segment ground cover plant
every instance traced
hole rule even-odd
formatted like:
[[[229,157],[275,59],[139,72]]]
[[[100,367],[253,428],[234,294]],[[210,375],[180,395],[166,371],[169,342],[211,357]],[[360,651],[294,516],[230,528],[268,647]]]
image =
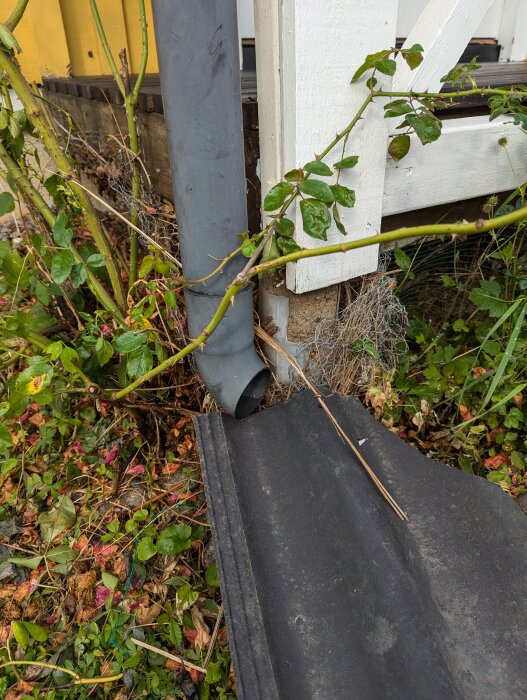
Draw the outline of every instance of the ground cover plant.
[[[523,85],[494,90],[478,89],[472,77],[475,64],[444,77],[457,86],[451,94],[392,93],[381,88],[382,75],[394,75],[397,52],[415,69],[423,57],[418,45],[400,52],[390,49],[368,57],[353,79],[368,81],[370,92],[360,110],[314,160],[290,172],[269,192],[263,204],[270,220],[257,236],[241,235],[239,251],[249,259],[243,271],[230,283],[213,319],[198,338],[187,338],[183,289],[192,283],[183,277],[177,255],[140,229],[141,212],[152,207],[141,198],[140,144],[134,131],[134,112],[141,76],[133,84],[125,69],[120,74],[107,47],[95,0],[89,0],[110,65],[122,92],[130,130],[121,147],[129,174],[130,205],[123,234],[113,219],[102,220],[80,180],[69,146],[73,128],[66,117],[66,138],[56,125],[53,108],[22,78],[16,59],[19,48],[12,33],[28,1],[22,0],[0,31],[0,80],[4,101],[0,111],[0,155],[5,191],[0,194],[0,214],[11,213],[18,199],[30,211],[0,243],[0,364],[1,394],[0,455],[0,691],[9,700],[25,698],[114,697],[233,697],[235,690],[191,418],[209,400],[187,359],[205,342],[247,281],[301,259],[409,237],[452,234],[476,235],[513,225],[527,216],[523,201],[477,222],[423,226],[309,250],[297,247],[288,208],[300,200],[304,229],[313,238],[325,240],[332,219],[345,237],[339,207],[353,207],[356,193],[339,182],[339,172],[358,166],[358,159],[346,149],[353,144],[353,130],[374,100],[386,100],[386,118],[400,118],[400,134],[390,142],[389,153],[398,161],[407,153],[413,131],[424,146],[441,136],[441,124],[432,111],[442,100],[474,93],[489,94],[493,117],[509,111],[520,128],[526,129]],[[452,398],[460,382],[456,356],[480,343],[483,351],[473,351],[472,378],[452,411],[466,409],[467,426],[453,426],[469,433],[467,458],[497,429],[482,459],[507,458],[494,473],[512,489],[522,447],[518,414],[523,378],[519,367],[525,310],[520,281],[513,284],[505,264],[494,277],[480,283],[472,298],[479,315],[454,323],[434,346],[439,377],[410,359],[428,383],[433,402]],[[412,421],[425,410],[410,381],[413,368],[408,364],[392,384],[397,391],[382,405],[384,420]],[[435,342],[416,319],[411,329],[414,352]],[[37,144],[43,144],[54,164],[53,174],[41,167]],[[522,229],[518,222],[513,253],[499,244],[515,265]],[[16,92],[24,109],[13,109],[10,89]],[[498,430],[502,408],[509,432]],[[138,16],[145,26],[144,3],[138,2]],[[495,306],[506,289],[506,306]],[[143,66],[148,46],[143,30]],[[401,250],[398,261],[411,272]],[[513,279],[523,278],[518,266]]]
[[[410,350],[402,359],[395,376],[382,388],[373,388],[366,398],[386,424],[431,456],[487,478],[517,497],[526,491],[526,445],[524,394],[527,387],[526,344],[526,314],[527,262],[524,241],[525,222],[519,222],[516,226],[492,233],[469,273],[441,275],[445,313],[430,319],[429,309],[422,313],[418,303],[414,306],[407,334]],[[404,285],[411,285],[413,259],[406,251],[396,249],[395,258],[401,269],[400,293],[404,296]],[[523,186],[500,207],[501,212],[524,206],[525,190]],[[486,206],[496,206],[495,197]]]

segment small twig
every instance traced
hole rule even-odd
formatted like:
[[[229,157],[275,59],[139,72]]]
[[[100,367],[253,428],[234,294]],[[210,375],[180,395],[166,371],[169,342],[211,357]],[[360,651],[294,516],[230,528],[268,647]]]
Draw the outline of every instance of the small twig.
[[[206,674],[207,672],[206,668],[201,667],[194,664],[179,656],[177,656],[135,638],[131,636],[130,641],[140,647],[153,652],[166,658],[177,662],[188,668],[199,671],[201,673]]]
[[[182,268],[181,262],[171,254],[162,246],[137,226],[136,226],[128,219],[103,199],[85,187],[78,181],[70,177],[69,181],[88,193],[97,201],[101,204],[113,214],[127,224],[131,228],[132,228],[149,242],[154,247],[178,267]]]
[[[368,464],[360,452],[347,435],[332,413],[316,388],[307,377],[295,359],[275,340],[259,326],[255,326],[255,332],[260,338],[283,356],[292,366],[313,394],[321,407],[333,425],[336,431],[351,449],[381,494],[399,517],[403,520],[409,520],[406,514],[397,503]]]
[[[205,669],[207,669],[212,656],[213,650],[216,642],[220,627],[223,617],[223,605],[221,605],[218,610],[217,617],[209,646],[205,657],[204,664]]]

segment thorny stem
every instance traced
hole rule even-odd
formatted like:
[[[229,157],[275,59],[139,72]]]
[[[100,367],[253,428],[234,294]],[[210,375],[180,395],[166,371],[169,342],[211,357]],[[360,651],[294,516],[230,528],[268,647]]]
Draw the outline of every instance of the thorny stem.
[[[92,14],[103,50],[105,54],[113,77],[124,99],[126,95],[126,90],[124,81],[117,68],[102,22],[96,0],[89,0],[89,2]]]
[[[25,196],[38,211],[51,230],[55,227],[56,219],[55,215],[41,195],[24,173],[21,168],[12,158],[2,143],[0,143],[0,158],[9,174],[18,185]],[[124,320],[112,297],[108,294],[103,286],[87,265],[86,269],[89,287],[94,295],[106,310],[110,312],[120,323],[124,324]],[[74,256],[77,264],[84,263],[74,245],[70,244],[68,247]]]
[[[145,74],[148,60],[148,27],[146,17],[145,0],[138,0],[142,37],[142,49],[140,69],[133,89],[129,90],[130,82],[129,69],[124,48],[122,53],[123,77],[119,72],[110,47],[99,12],[96,0],[89,0],[97,31],[113,77],[123,97],[127,120],[127,126],[129,137],[129,147],[134,156],[131,162],[131,197],[130,220],[131,224],[129,228],[130,248],[129,285],[131,288],[137,279],[138,245],[138,238],[137,229],[139,221],[139,215],[138,204],[140,196],[141,182],[138,158],[140,151],[136,115],[136,105]]]
[[[304,258],[314,257],[352,250],[368,246],[414,238],[429,236],[454,235],[471,235],[483,233],[527,219],[527,206],[505,215],[487,220],[480,219],[471,223],[437,224],[396,229],[392,231],[348,242],[311,249],[303,249],[262,264],[254,266],[247,272],[246,279],[250,279],[262,273],[277,269],[288,263],[297,261]],[[169,358],[118,392],[106,392],[109,399],[118,400],[123,398],[147,381],[152,379],[198,348],[204,346],[210,336],[218,326],[236,296],[244,287],[245,283],[237,279],[227,289],[212,319],[199,336],[175,355]]]
[[[28,4],[29,0],[18,0],[18,1],[10,16],[5,24],[12,32],[14,30],[22,18]]]
[[[384,91],[374,91],[371,93],[373,97],[407,97],[443,99],[451,99],[459,97],[464,97],[474,95],[500,95],[525,94],[519,91],[489,88],[475,88],[471,89],[454,92],[443,92],[437,93],[423,92]]]
[[[119,307],[124,307],[125,299],[120,275],[108,240],[93,206],[89,198],[72,178],[74,171],[56,136],[50,128],[33,94],[29,85],[21,73],[13,57],[4,50],[0,50],[0,72],[5,73],[7,79],[21,101],[28,119],[41,138],[57,167],[66,178],[70,180],[69,185],[83,211],[87,225],[92,235],[99,252],[104,255],[107,268],[116,302]]]

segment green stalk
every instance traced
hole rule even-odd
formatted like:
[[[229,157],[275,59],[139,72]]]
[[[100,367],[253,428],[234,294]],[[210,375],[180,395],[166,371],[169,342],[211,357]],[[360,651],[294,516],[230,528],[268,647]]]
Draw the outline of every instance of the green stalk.
[[[171,367],[181,359],[206,344],[207,340],[220,323],[223,317],[228,310],[235,297],[246,286],[245,282],[241,284],[233,283],[227,289],[214,315],[209,323],[198,337],[175,355],[170,357],[120,391],[114,392],[106,392],[107,398],[116,401],[123,398],[140,386]]]
[[[129,287],[133,285],[137,278],[138,250],[138,238],[137,229],[139,221],[139,211],[138,204],[140,197],[140,190],[141,180],[138,159],[140,151],[136,117],[136,107],[140,91],[146,71],[148,59],[148,28],[146,17],[145,0],[139,0],[139,11],[142,34],[142,49],[140,69],[133,89],[129,92],[127,88],[128,82],[126,74],[123,78],[119,72],[108,41],[98,8],[96,0],[89,0],[98,35],[108,62],[110,70],[123,97],[127,120],[127,126],[129,137],[129,148],[134,157],[131,164],[132,174],[130,221],[133,226],[129,228],[130,248]],[[123,69],[127,72],[127,66],[123,65]]]
[[[471,235],[483,233],[527,219],[527,206],[508,214],[488,220],[479,219],[471,223],[459,223],[424,225],[412,227],[404,227],[387,232],[343,243],[325,246],[313,249],[303,249],[268,262],[253,267],[247,277],[251,278],[262,273],[301,259],[314,257],[352,250],[371,245],[402,241],[411,238],[419,238],[427,236],[458,235]]]
[[[17,4],[5,24],[9,29],[11,31],[13,31],[20,21],[25,11],[28,4],[29,0],[18,0]]]
[[[484,221],[480,219],[472,223],[460,224],[441,224],[401,228],[388,232],[344,243],[326,246],[314,249],[303,249],[251,268],[247,273],[238,275],[231,285],[227,288],[224,296],[211,320],[198,337],[175,355],[169,358],[126,387],[116,392],[106,392],[107,397],[113,400],[120,400],[143,384],[170,368],[178,361],[205,344],[210,336],[218,326],[237,294],[245,287],[248,280],[257,276],[263,272],[267,272],[304,258],[315,257],[356,249],[372,245],[428,236],[438,236],[451,234],[464,235],[480,234],[498,228],[504,227],[527,218],[527,206],[508,214]]]
[[[121,278],[108,240],[89,197],[73,180],[74,170],[68,158],[62,149],[57,137],[49,127],[35,98],[28,83],[22,75],[12,56],[0,49],[0,72],[5,74],[11,86],[17,94],[23,105],[28,119],[41,138],[58,168],[66,178],[83,211],[86,221],[99,252],[105,257],[106,265],[117,305],[121,308],[125,308],[125,298]]]
[[[371,93],[373,97],[397,97],[447,99],[451,99],[474,95],[499,95],[526,94],[521,91],[489,88],[472,88],[474,89],[463,90],[455,92],[444,92],[438,93],[422,92],[384,91],[374,91]]]
[[[0,141],[0,159],[4,164],[6,170],[17,184],[23,193],[31,203],[39,212],[48,225],[51,230],[54,228],[56,221],[55,215],[49,207],[41,195],[24,173],[20,167],[11,157],[2,143]],[[119,310],[114,301],[87,265],[86,267],[89,287],[94,295],[102,306],[114,316],[114,318],[124,325],[124,320]],[[74,246],[71,243],[68,247],[74,256],[76,263],[85,263]]]

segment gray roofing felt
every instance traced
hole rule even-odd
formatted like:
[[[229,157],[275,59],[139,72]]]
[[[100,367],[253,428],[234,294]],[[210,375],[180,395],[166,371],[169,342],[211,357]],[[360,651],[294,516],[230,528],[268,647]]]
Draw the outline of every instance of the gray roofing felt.
[[[453,698],[477,700],[510,700],[527,697],[527,519],[510,497],[490,482],[428,459],[374,420],[357,400],[332,398],[327,403],[352,440],[368,439],[359,449],[410,519],[403,523],[387,505],[309,393],[301,393],[288,402],[240,421],[218,414],[203,415],[196,422],[239,697],[243,700],[385,700],[446,700]]]

